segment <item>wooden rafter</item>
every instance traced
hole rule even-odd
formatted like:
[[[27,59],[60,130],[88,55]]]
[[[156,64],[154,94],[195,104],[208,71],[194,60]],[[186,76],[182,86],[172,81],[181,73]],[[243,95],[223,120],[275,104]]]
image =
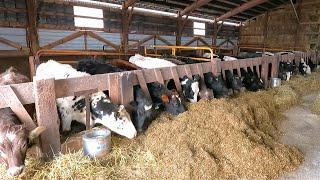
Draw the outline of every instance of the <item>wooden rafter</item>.
[[[217,18],[217,21],[222,21],[229,18],[246,10],[256,6],[263,3],[267,2],[269,0],[252,0],[248,2],[243,4],[240,6],[224,14]]]
[[[131,45],[130,47],[132,48],[141,46],[142,44],[154,38],[156,36],[153,35],[151,35],[147,37],[136,43]]]
[[[120,47],[119,46],[115,44],[110,41],[109,41],[102,37],[97,34],[90,31],[87,31],[87,35],[95,39],[108,45],[109,46],[110,46],[116,50]]]
[[[198,0],[196,1],[189,6],[188,6],[183,10],[180,12],[179,13],[180,16],[182,16],[186,15],[199,8],[202,6],[206,5],[207,4],[213,0]]]
[[[158,36],[155,36],[155,38],[161,41],[167,45],[170,46],[172,46],[172,44],[168,41],[160,36],[156,35]]]
[[[206,46],[210,47],[210,46],[203,38],[199,37],[198,37],[198,41],[202,42],[202,44],[204,44]]]
[[[84,31],[78,31],[76,32],[71,34],[63,38],[48,44],[42,47],[41,49],[51,49],[57,46],[65,43],[72,40],[77,38],[83,35],[84,35]]]
[[[16,48],[18,50],[28,50],[28,48],[17,43],[4,38],[0,37],[0,43],[2,43],[9,46]]]
[[[183,46],[188,46],[194,42],[197,41],[197,37],[195,37],[192,39]]]

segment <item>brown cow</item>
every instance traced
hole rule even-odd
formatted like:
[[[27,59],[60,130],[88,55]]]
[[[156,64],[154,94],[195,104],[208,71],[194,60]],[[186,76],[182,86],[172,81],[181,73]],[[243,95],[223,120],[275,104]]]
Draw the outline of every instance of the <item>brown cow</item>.
[[[28,131],[24,125],[20,121],[18,118],[10,108],[6,108],[4,109],[0,109],[0,161],[7,163],[7,173],[12,176],[19,175],[22,171],[24,167],[24,163],[27,149],[29,142],[32,142],[35,138],[39,136],[40,133],[44,131],[44,127],[38,127],[32,131]],[[18,83],[23,83],[28,81],[27,77],[18,73],[12,66],[5,72],[0,75],[0,85],[6,85]]]

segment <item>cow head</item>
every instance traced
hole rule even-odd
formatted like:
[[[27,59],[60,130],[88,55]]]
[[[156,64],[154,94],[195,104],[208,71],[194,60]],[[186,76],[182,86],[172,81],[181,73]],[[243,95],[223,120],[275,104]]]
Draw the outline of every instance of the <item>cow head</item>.
[[[172,90],[164,94],[162,94],[161,99],[165,106],[165,110],[173,115],[177,115],[186,111],[186,109],[179,95],[175,90]]]
[[[8,127],[8,129],[6,133],[1,137],[0,138],[0,159],[6,163],[7,165],[7,171],[8,175],[13,176],[19,175],[23,170],[24,168],[24,163],[28,146],[30,146],[34,139],[38,137],[45,129],[46,128],[41,126],[36,128],[30,132],[28,132],[26,128],[21,125],[15,125],[17,126]]]
[[[137,133],[137,132],[131,120],[130,115],[126,110],[124,106],[122,105],[118,106],[112,103],[108,97],[104,94],[101,92],[100,92],[93,94],[91,97],[92,101],[91,102],[91,112],[95,120],[95,123],[99,123],[105,126],[111,130],[112,131],[118,134],[126,137],[131,139],[135,137]]]
[[[145,94],[140,87],[135,87],[134,92],[135,100],[131,102],[128,110],[132,113],[132,119],[135,127],[138,132],[142,132],[146,130],[153,120],[154,118],[154,109],[152,100],[148,97]]]
[[[194,103],[198,101],[198,95],[200,90],[199,89],[199,82],[198,77],[196,77],[193,79],[189,78],[186,76],[185,75],[182,79],[181,84],[183,91],[184,96],[191,102]]]
[[[199,93],[200,98],[203,99],[208,100],[212,100],[214,97],[213,91],[207,88],[202,88],[200,92]]]

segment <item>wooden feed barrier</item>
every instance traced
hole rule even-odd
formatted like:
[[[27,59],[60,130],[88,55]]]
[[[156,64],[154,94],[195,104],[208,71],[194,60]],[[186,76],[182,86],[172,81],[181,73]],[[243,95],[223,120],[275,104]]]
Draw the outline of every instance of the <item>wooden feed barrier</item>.
[[[189,77],[202,73],[212,72],[215,74],[222,74],[225,78],[225,70],[236,71],[239,76],[242,67],[244,69],[250,68],[256,70],[258,74],[264,81],[267,87],[269,78],[273,77],[277,77],[278,71],[278,65],[279,61],[287,61],[299,63],[301,58],[306,59],[310,58],[315,63],[319,63],[319,55],[314,53],[300,53],[302,54],[276,56],[268,57],[263,57],[233,61],[211,62],[183,65],[172,67],[153,69],[145,69],[123,72],[97,75],[59,80],[49,79],[39,79],[39,77],[35,77],[33,82],[0,86],[0,108],[10,107],[17,115],[20,119],[30,129],[34,129],[36,125],[23,107],[24,104],[28,104],[35,103],[37,122],[37,126],[44,126],[48,129],[40,135],[40,146],[44,157],[50,159],[59,154],[61,146],[60,141],[59,126],[60,122],[57,111],[56,100],[58,98],[70,96],[81,93],[93,92],[93,88],[100,91],[108,90],[112,102],[116,104],[122,104],[127,105],[134,100],[133,91],[133,86],[140,85],[143,91],[150,96],[146,83],[157,82],[163,83],[167,80],[173,79],[180,92],[181,88],[179,79],[186,75]],[[267,76],[269,71],[271,71],[271,77]],[[273,65],[270,70],[269,64]],[[203,78],[203,74],[199,75]]]

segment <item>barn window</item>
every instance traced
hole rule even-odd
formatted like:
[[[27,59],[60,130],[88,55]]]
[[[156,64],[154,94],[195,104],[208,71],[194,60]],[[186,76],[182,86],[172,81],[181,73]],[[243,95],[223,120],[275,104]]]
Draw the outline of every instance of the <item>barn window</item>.
[[[74,18],[75,26],[79,27],[83,27],[100,28],[104,28],[103,15],[103,11],[102,9],[90,8],[78,6],[74,6],[74,13],[75,17]],[[93,18],[88,18],[91,17]]]
[[[206,32],[205,34],[205,23],[194,22],[194,28],[193,26],[194,31],[194,35],[196,35],[205,36]]]

